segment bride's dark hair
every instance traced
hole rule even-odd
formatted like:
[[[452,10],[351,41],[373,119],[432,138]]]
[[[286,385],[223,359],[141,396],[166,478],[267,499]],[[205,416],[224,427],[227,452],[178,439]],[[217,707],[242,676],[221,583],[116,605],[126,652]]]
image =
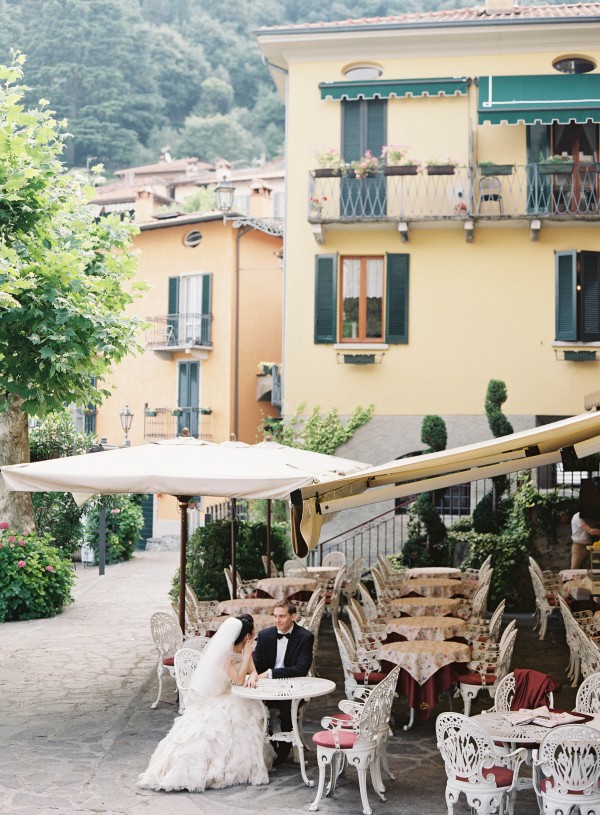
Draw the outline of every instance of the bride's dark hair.
[[[234,645],[238,645],[246,636],[248,634],[252,633],[254,629],[254,621],[252,616],[248,614],[242,614],[236,618],[242,623],[242,627],[240,632],[237,638],[234,643]]]

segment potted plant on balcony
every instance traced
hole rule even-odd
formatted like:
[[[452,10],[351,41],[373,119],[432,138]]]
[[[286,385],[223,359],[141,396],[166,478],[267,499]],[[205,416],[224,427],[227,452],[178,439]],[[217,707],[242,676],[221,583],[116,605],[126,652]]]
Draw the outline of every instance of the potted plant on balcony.
[[[183,412],[182,408],[178,407],[176,408],[171,409],[171,415],[175,417],[181,417]]]
[[[360,159],[351,162],[350,166],[352,172],[356,178],[364,178],[376,176],[380,170],[382,165],[379,157],[374,156],[370,150],[367,150]]]
[[[317,168],[313,172],[315,178],[322,177],[336,177],[341,175],[346,166],[341,157],[338,149],[333,147],[323,149],[315,152],[315,157],[317,164]]]
[[[416,175],[419,169],[417,161],[407,156],[407,148],[402,145],[384,145],[381,155],[381,159],[384,164],[383,171],[385,176],[398,175]]]
[[[310,204],[310,208],[309,217],[318,218],[322,217],[323,209],[327,201],[327,196],[318,197],[316,196],[310,196],[309,202]]]
[[[431,159],[426,162],[426,171],[428,175],[453,175],[458,164],[455,160],[448,158],[442,159]]]
[[[541,175],[562,174],[571,175],[574,167],[574,162],[571,156],[555,155],[549,157],[545,157],[540,152],[538,163],[539,172]]]
[[[156,417],[158,412],[159,411],[155,408],[146,407],[145,412],[145,416],[150,417]]]
[[[208,407],[209,408],[201,408],[203,407],[199,408],[199,414],[202,415],[211,415],[212,413],[212,409]]]
[[[512,175],[513,169],[513,164],[501,164],[491,161],[480,161],[478,164],[479,171],[482,176]]]

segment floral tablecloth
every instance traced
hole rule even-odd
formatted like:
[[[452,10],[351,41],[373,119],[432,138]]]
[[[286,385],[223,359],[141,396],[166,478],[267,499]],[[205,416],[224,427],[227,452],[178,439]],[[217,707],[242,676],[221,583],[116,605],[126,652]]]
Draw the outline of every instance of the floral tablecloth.
[[[439,566],[431,566],[429,567],[417,567],[409,568],[404,575],[408,578],[433,577],[461,578],[462,571],[458,568]]]
[[[256,589],[266,593],[279,602],[286,602],[289,596],[297,592],[304,591],[311,593],[318,587],[318,581],[314,578],[292,577],[283,577],[279,578],[265,578],[258,581]]]
[[[243,599],[233,599],[222,601],[218,604],[217,615],[230,615],[251,614],[252,616],[260,614],[272,614],[277,601],[270,598],[247,598]]]
[[[400,666],[421,686],[425,683],[440,669],[453,663],[469,663],[471,652],[468,645],[454,642],[426,641],[405,641],[383,644],[380,648],[377,655],[378,659],[387,661]]]
[[[426,597],[450,597],[462,593],[462,582],[454,579],[439,577],[427,577],[425,578],[414,578],[404,581],[401,587],[402,592],[408,594],[414,592]]]
[[[589,574],[587,569],[566,569],[559,572],[559,575],[564,582],[585,577]]]
[[[386,620],[386,634],[398,634],[403,636],[408,640],[414,641],[418,640],[441,641],[465,635],[467,626],[466,621],[455,617],[426,616],[404,617]]]
[[[461,603],[460,598],[412,597],[402,597],[390,600],[390,606],[392,613],[405,614],[409,616],[443,616],[451,614],[455,612]]]

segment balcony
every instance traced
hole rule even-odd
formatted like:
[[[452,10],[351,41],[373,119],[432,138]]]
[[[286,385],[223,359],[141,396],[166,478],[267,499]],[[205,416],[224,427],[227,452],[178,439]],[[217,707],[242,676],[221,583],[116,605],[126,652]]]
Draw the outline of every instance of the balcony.
[[[181,434],[184,428],[188,428],[192,437],[208,440],[212,440],[211,427],[211,409],[196,407],[183,407],[171,408],[167,407],[153,408],[146,403],[144,414],[144,439],[156,439],[173,438]]]
[[[561,164],[541,164],[457,167],[447,169],[444,174],[429,175],[425,170],[409,175],[377,175],[365,178],[343,177],[315,177],[314,172],[309,175],[309,204],[308,219],[318,240],[319,230],[326,226],[335,227],[358,223],[394,223],[406,227],[408,222],[449,221],[492,221],[511,220],[555,222],[576,221],[600,221],[600,164],[566,162]]]
[[[172,358],[173,353],[179,351],[185,351],[200,359],[208,358],[207,350],[212,348],[211,326],[212,320],[212,314],[184,313],[176,313],[163,316],[145,318],[151,325],[146,334],[146,347],[161,356]]]

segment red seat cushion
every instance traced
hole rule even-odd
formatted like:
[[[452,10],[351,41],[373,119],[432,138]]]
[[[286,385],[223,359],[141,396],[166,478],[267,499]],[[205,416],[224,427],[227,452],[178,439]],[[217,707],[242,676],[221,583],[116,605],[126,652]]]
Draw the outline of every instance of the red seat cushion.
[[[312,736],[312,741],[318,746],[330,748],[335,748],[336,746],[335,738],[333,733],[329,731],[319,731]],[[338,741],[341,748],[346,749],[353,747],[357,738],[357,734],[353,732],[341,730],[337,734]]]
[[[459,675],[457,681],[463,684],[477,685],[488,686],[493,685],[496,680],[495,674],[488,674],[483,677],[483,682],[481,675],[475,672],[471,673]]]
[[[171,657],[167,657],[163,658],[163,665],[168,666],[174,666],[174,656],[169,656]]]
[[[382,681],[387,677],[387,673],[373,671],[368,674],[367,684],[377,684]],[[358,673],[354,673],[353,675],[356,681],[360,683],[365,683],[365,672],[360,672]]]
[[[512,782],[514,773],[511,769],[497,765],[483,770],[484,779],[491,774],[494,778],[497,787],[508,787]],[[463,782],[468,783],[468,778],[457,776],[457,780]]]
[[[553,777],[543,778],[540,783],[540,789],[544,792],[551,792],[555,785],[555,781]],[[568,794],[578,795],[582,795],[584,791],[580,790],[568,790]],[[597,786],[600,791],[600,778],[597,783]]]

